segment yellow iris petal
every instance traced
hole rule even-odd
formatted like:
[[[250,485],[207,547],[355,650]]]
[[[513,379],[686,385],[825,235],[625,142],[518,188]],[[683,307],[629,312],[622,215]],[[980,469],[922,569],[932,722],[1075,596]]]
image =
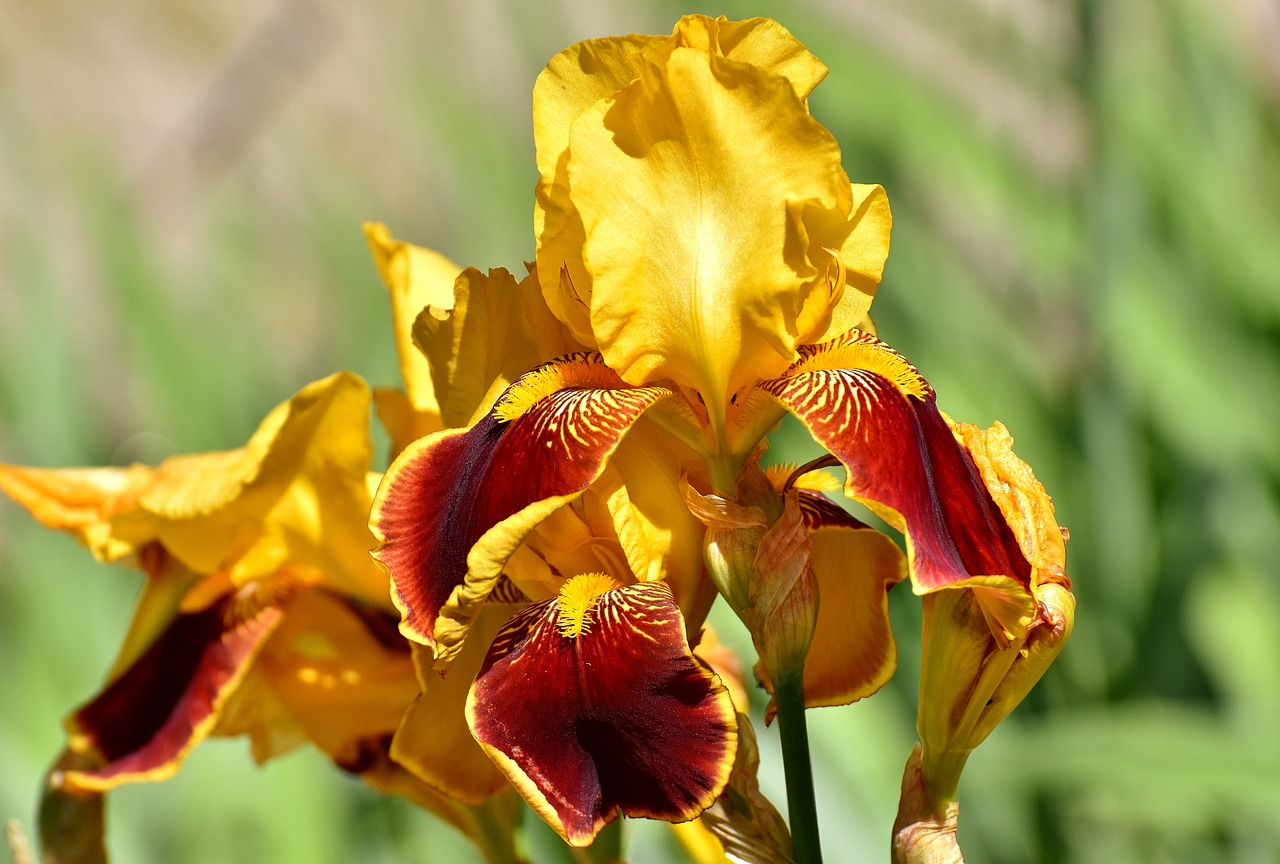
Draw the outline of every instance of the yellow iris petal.
[[[163,464],[170,482],[159,483],[143,497],[137,516],[165,547],[197,573],[228,572],[235,584],[270,576],[286,564],[296,571],[313,571],[334,588],[385,606],[387,585],[366,555],[373,542],[363,516],[369,505],[366,475],[373,451],[368,426],[369,395],[367,386],[353,374],[341,373],[307,386],[272,412],[243,450],[234,451],[236,472],[215,483],[219,454],[203,454]]]
[[[480,611],[471,637],[466,641],[450,674],[443,677],[431,670],[433,660],[430,650],[420,645],[413,645],[413,659],[422,693],[406,712],[392,741],[390,751],[393,758],[425,783],[467,804],[478,805],[505,786],[507,782],[473,738],[466,721],[464,708],[471,683],[479,671],[494,637],[519,607],[503,604],[488,604]]]
[[[462,269],[439,253],[397,240],[384,224],[366,222],[364,229],[375,263],[389,294],[396,351],[405,391],[379,390],[376,395],[379,414],[390,433],[397,452],[417,437],[442,428],[433,382],[426,359],[414,344],[411,333],[415,319],[426,307],[446,311],[454,306],[454,281]]]
[[[383,644],[349,604],[325,591],[305,591],[291,602],[279,628],[271,636],[249,671],[245,684],[262,682],[262,691],[243,689],[237,692],[216,734],[249,734],[255,745],[255,755],[261,762],[281,749],[275,742],[283,730],[295,730],[342,764],[356,764],[366,741],[390,735],[420,690],[407,647]],[[276,717],[270,709],[284,713]]]
[[[835,337],[855,328],[876,332],[866,316],[881,278],[888,254],[892,218],[887,196],[880,185],[854,184],[852,210],[848,220],[849,234],[837,252],[843,284],[837,287],[831,311],[831,319],[824,333],[814,333],[802,341],[814,343]]]
[[[846,239],[852,195],[833,137],[810,116],[789,80],[765,70],[688,48],[675,49],[663,66],[650,66],[636,82],[581,116],[572,129],[568,165],[572,197],[585,229],[584,257],[592,274],[591,319],[593,333],[609,365],[632,384],[670,378],[697,390],[706,402],[713,427],[722,426],[724,408],[735,391],[787,368],[800,341],[823,326],[832,300],[826,277],[832,256],[821,247],[840,248]]]
[[[445,310],[432,307],[422,310],[412,325],[413,344],[430,365],[441,420],[446,428],[466,427],[480,414],[487,411],[496,399],[515,379],[544,359],[546,348],[540,343],[556,336],[554,319],[547,323],[545,311],[538,315],[541,300],[532,276],[519,283],[507,270],[495,269],[486,274],[470,267],[459,275],[453,286],[452,309]],[[555,344],[551,354],[563,353],[563,343]],[[551,332],[540,335],[537,328],[545,328],[553,324]]]
[[[590,40],[574,44],[553,58],[539,77],[534,90],[534,123],[539,179],[535,224],[539,280],[548,306],[584,347],[597,347],[591,324],[592,277],[583,260],[584,232],[581,217],[571,199],[567,168],[571,125],[583,112],[635,81],[648,64],[664,64],[675,48],[687,47],[706,53],[717,53],[741,63],[759,67],[788,80],[801,100],[807,97],[828,69],[782,26],[769,19],[758,18],[737,22],[691,14],[680,20],[669,37],[633,35]]]
[[[230,588],[273,577],[286,566],[292,578],[325,585],[385,607],[389,600],[385,581],[366,553],[374,542],[366,527],[370,499],[366,477],[373,451],[368,425],[370,398],[367,384],[351,373],[339,373],[309,385],[270,412],[247,443],[238,449],[173,456],[156,467],[136,466],[120,469],[37,469],[0,465],[0,489],[31,511],[44,524],[71,532],[102,561],[117,560],[156,544],[184,568],[211,581],[212,591],[202,589],[198,605],[207,604]]]

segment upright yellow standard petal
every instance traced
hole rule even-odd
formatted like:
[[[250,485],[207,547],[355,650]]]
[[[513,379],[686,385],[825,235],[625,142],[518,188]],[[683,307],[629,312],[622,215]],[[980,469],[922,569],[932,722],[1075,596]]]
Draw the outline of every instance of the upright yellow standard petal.
[[[585,266],[582,253],[584,234],[581,218],[571,200],[566,169],[571,124],[584,112],[637,79],[646,65],[664,63],[674,48],[687,47],[762,68],[789,80],[800,98],[806,98],[828,69],[777,22],[762,17],[738,22],[692,14],[678,21],[670,37],[637,35],[589,40],[574,44],[553,58],[536,82],[534,92],[534,127],[540,175],[535,213],[538,271],[543,294],[555,315],[569,327],[577,341],[587,348],[598,347],[591,330],[590,307],[593,279]]]
[[[499,395],[519,376],[541,362],[577,348],[564,338],[562,327],[547,312],[533,275],[520,282],[505,269],[494,269],[485,274],[472,267],[462,272],[453,285],[453,309],[424,308],[411,327],[414,346],[429,364],[441,421],[446,429],[467,426],[490,408]]]
[[[591,328],[608,364],[632,385],[668,378],[698,390],[708,407],[713,428],[722,427],[725,408],[735,391],[787,368],[801,339],[824,322],[832,301],[827,279],[833,257],[815,246],[839,249],[846,239],[852,198],[835,139],[812,118],[789,80],[763,69],[690,48],[676,48],[663,66],[649,65],[637,81],[582,115],[571,129],[568,167],[572,200],[585,228],[584,257],[592,277]],[[817,229],[835,230],[830,237],[814,237]]]
[[[413,343],[411,334],[414,320],[428,306],[438,310],[450,310],[454,304],[454,280],[463,269],[439,253],[397,240],[384,224],[366,222],[364,229],[375,263],[390,296],[394,339],[405,391],[383,390],[376,394],[379,414],[390,432],[397,451],[415,438],[441,428],[439,409],[427,360]]]

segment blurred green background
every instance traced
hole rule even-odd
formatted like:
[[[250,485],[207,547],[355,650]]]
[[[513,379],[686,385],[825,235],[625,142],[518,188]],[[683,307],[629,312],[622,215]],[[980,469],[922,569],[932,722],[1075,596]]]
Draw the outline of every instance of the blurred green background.
[[[1265,0],[945,0],[692,3],[493,0],[348,4],[330,0],[0,2],[0,461],[42,465],[119,464],[242,444],[267,410],[310,380],[349,367],[376,384],[397,383],[386,301],[359,229],[370,218],[465,265],[518,267],[531,256],[534,168],[529,95],[536,73],[557,50],[584,37],[669,30],[681,12],[777,17],[831,67],[810,108],[840,139],[849,175],[887,187],[895,216],[892,255],[874,311],[881,335],[919,365],[957,420],[1007,423],[1070,528],[1069,566],[1080,608],[1074,638],[1040,686],[972,758],[961,786],[962,842],[971,862],[1272,862],[1280,860],[1280,116],[1280,6]],[[173,782],[122,789],[109,798],[109,844],[117,862],[471,861],[469,849],[426,813],[373,795],[306,752],[254,769],[244,740],[203,743]],[[140,581],[131,571],[98,567],[71,539],[43,531],[8,501],[0,501],[0,814],[31,826],[36,786],[61,744],[60,717],[96,690],[122,635]],[[865,704],[811,712],[827,860],[885,860],[901,768],[913,740],[919,604],[902,588],[893,599],[902,660],[892,685]],[[672,845],[661,828],[643,825],[631,855],[638,864],[668,860]],[[776,770],[764,782],[782,800]]]

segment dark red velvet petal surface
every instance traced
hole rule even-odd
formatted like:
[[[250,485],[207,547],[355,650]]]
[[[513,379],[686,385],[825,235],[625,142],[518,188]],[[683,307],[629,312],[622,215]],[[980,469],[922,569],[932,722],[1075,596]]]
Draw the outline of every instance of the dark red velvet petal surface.
[[[557,600],[536,604],[514,618],[497,637],[474,684],[467,710],[473,733],[535,809],[573,845],[585,845],[619,813],[679,822],[693,818],[714,801],[728,780],[736,747],[736,717],[726,689],[716,676],[693,658],[686,642],[683,621],[666,584],[650,582],[618,588],[599,597],[588,631],[569,638],[558,628]]]
[[[189,750],[212,730],[221,703],[280,620],[282,609],[270,605],[247,616],[230,616],[232,599],[228,597],[202,611],[178,615],[136,662],[70,718],[71,730],[83,736],[107,764],[93,770],[67,772],[68,784],[84,789],[103,790],[123,782],[163,778],[174,772]]]
[[[450,430],[416,441],[397,458],[385,476],[374,505],[371,527],[381,544],[374,556],[387,567],[403,617],[402,630],[433,647],[436,620],[452,593],[466,579],[468,551],[487,531],[538,501],[580,493],[598,477],[622,437],[644,410],[670,392],[660,387],[631,388],[604,365],[598,354],[567,355],[521,377],[499,398],[499,407],[514,393],[549,390],[518,417],[502,423],[492,411],[468,430]],[[559,389],[546,386],[551,380]]]
[[[800,348],[801,359],[784,375],[760,384],[801,420],[819,443],[841,460],[848,472],[847,486],[855,496],[890,507],[903,517],[912,548],[912,577],[918,591],[930,591],[973,575],[1009,575],[1027,584],[1030,570],[1012,534],[986,490],[967,452],[958,444],[938,409],[933,391],[905,360],[869,334],[851,331],[834,341]],[[867,356],[867,368],[834,365]]]

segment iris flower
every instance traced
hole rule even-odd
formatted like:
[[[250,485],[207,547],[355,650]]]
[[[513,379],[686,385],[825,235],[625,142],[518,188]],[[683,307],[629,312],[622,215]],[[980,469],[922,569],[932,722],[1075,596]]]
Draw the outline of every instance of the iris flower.
[[[0,465],[0,488],[45,525],[72,533],[99,561],[131,563],[146,575],[141,596],[121,650],[102,689],[67,719],[67,749],[51,774],[46,799],[46,851],[52,855],[95,830],[82,803],[127,782],[164,780],[177,772],[191,749],[208,736],[248,735],[259,763],[309,741],[347,770],[363,775],[373,786],[408,796],[466,830],[463,812],[390,761],[387,754],[392,735],[417,690],[408,644],[398,635],[384,577],[368,559],[367,514],[371,499],[368,387],[352,374],[338,374],[308,386],[269,414],[245,446],[234,450],[172,457],[156,467],[49,469]]]
[[[735,712],[724,683],[692,655],[681,610],[710,606],[701,570],[698,522],[682,507],[677,475],[666,467],[684,457],[679,442],[659,441],[655,448],[638,439],[627,446],[586,492],[552,509],[505,558],[502,574],[469,624],[475,632],[449,659],[451,674],[443,679],[431,671],[438,658],[424,648],[414,650],[422,693],[407,713],[392,743],[391,754],[418,777],[459,800],[477,804],[511,783],[571,842],[586,844],[620,809],[633,815],[688,819],[711,803],[727,780],[735,745]],[[444,293],[439,283],[449,268],[412,266],[431,259],[426,251],[394,240],[380,225],[366,229],[397,309],[396,297],[434,298],[407,329],[407,316],[396,312],[398,331],[410,330],[415,352],[402,355],[402,363],[423,361],[424,379],[405,369],[405,396],[383,397],[383,404],[437,406],[437,417],[417,411],[417,429],[431,422],[453,427],[435,437],[455,437],[475,413],[484,413],[520,370],[573,344],[571,335],[557,330],[531,276],[519,283],[506,271],[463,271]],[[484,726],[490,717],[541,729],[540,771],[560,770],[567,786],[589,776],[597,797],[584,801],[559,794],[559,787],[542,792]],[[588,677],[581,692],[571,663],[598,664],[592,651],[612,657],[628,652],[644,660],[629,678]],[[571,717],[531,699],[524,684],[531,652],[549,704],[588,706]],[[627,480],[656,470],[667,470],[671,481],[639,487]],[[673,746],[683,746],[689,767],[684,777],[668,761]],[[469,700],[502,707],[477,714],[467,708]],[[618,717],[652,718],[649,730]],[[615,742],[627,734],[637,745],[623,750]],[[436,519],[440,535],[448,537],[454,528]],[[661,657],[648,650],[654,642],[668,649]],[[548,722],[559,714],[564,720],[558,729]],[[375,533],[388,522],[375,516]],[[426,494],[443,491],[428,481]],[[570,667],[548,669],[558,659]]]
[[[371,522],[406,636],[431,650],[435,669],[447,672],[465,650],[482,651],[466,703],[470,730],[498,768],[569,842],[581,846],[619,812],[678,821],[695,817],[723,789],[734,754],[734,725],[721,689],[692,659],[689,648],[713,597],[704,568],[678,559],[692,536],[710,560],[745,535],[755,550],[792,549],[774,562],[808,599],[803,676],[807,704],[840,704],[875,691],[894,666],[883,593],[904,573],[901,558],[885,539],[792,482],[762,487],[755,465],[764,437],[789,411],[846,470],[844,490],[905,534],[913,590],[924,594],[980,577],[1006,580],[981,600],[993,627],[1015,628],[1019,605],[1005,596],[1030,584],[1031,569],[973,462],[936,405],[935,393],[913,365],[870,332],[866,316],[887,256],[891,218],[883,188],[849,183],[834,137],[809,115],[806,99],[827,69],[782,27],[762,18],[740,23],[689,15],[667,36],[633,36],[580,42],[553,58],[534,86],[534,121],[538,168],[535,259],[529,277],[463,275],[454,291],[482,314],[523,321],[502,335],[537,363],[523,366],[482,340],[471,363],[458,359],[458,330],[448,310],[425,310],[414,329],[437,384],[476,375],[494,384],[442,429],[407,445],[390,466],[376,498]],[[551,568],[542,582],[520,575],[521,562],[543,526],[591,494],[607,511],[625,561]],[[730,576],[713,584],[746,608],[769,591],[768,580]],[[486,610],[514,595],[532,603],[494,631]],[[480,285],[503,299],[477,302]],[[690,529],[685,501],[702,512]],[[819,590],[826,623],[812,610]]]

